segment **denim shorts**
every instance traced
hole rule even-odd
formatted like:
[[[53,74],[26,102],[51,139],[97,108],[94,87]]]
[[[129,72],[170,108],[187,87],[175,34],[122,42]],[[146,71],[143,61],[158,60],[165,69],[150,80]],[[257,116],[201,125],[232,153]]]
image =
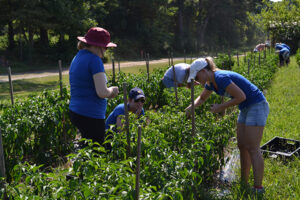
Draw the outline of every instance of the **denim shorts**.
[[[237,123],[241,123],[244,124],[248,126],[265,126],[269,112],[269,105],[267,101],[261,101],[261,102],[254,104],[240,110]]]

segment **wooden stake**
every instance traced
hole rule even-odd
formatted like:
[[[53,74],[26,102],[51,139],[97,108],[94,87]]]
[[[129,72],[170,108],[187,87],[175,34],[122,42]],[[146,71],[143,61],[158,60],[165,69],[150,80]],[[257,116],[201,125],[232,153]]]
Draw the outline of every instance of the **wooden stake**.
[[[177,82],[175,69],[174,65],[172,65],[173,73],[174,85],[175,93],[176,101],[176,105],[178,105],[178,99],[177,86]]]
[[[191,98],[192,110],[192,114],[191,112],[192,116],[192,134],[193,140],[194,142],[195,132],[195,113],[194,98],[194,79],[192,79],[191,82]]]
[[[59,77],[60,89],[60,93],[62,99],[63,97],[63,91],[62,76],[62,61],[60,60],[58,61],[59,69]],[[63,138],[65,143],[67,142],[65,128],[65,115],[66,114],[62,113],[62,124],[63,134]]]
[[[59,76],[60,90],[61,98],[63,96],[63,92],[62,77],[62,61],[60,60],[58,61],[59,67]]]
[[[125,117],[125,127],[127,135],[127,159],[130,155],[130,140],[129,125],[128,111],[127,100],[127,83],[123,83],[123,92],[124,96],[123,97],[124,101]]]
[[[9,80],[10,90],[11,102],[13,106],[14,104],[14,100],[13,91],[13,87],[11,75],[11,69],[12,68],[8,67],[8,76]]]
[[[114,85],[115,83],[115,66],[114,59],[112,59],[112,66],[113,78],[112,81]]]
[[[136,198],[134,199],[139,200],[139,196],[140,182],[140,165],[141,149],[141,127],[139,124],[138,128],[138,132],[137,149],[137,156],[136,173]]]
[[[1,130],[0,128],[0,177],[4,177],[4,178],[6,177],[5,162],[3,147],[2,137]]]

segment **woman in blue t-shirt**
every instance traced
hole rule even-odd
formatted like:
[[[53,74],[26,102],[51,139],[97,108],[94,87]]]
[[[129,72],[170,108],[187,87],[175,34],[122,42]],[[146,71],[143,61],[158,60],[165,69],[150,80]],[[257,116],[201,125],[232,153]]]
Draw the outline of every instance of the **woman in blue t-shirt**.
[[[143,90],[137,87],[133,88],[132,88],[129,93],[129,100],[127,105],[128,109],[128,111],[134,113],[139,117],[142,115],[144,115],[144,111],[143,107],[145,100],[145,96]],[[125,114],[125,110],[123,102],[122,104],[120,104],[111,112],[106,121],[105,128],[108,129],[109,129],[111,125],[115,125],[115,127],[113,130],[119,131],[121,130],[120,127],[122,127],[121,116],[124,116]]]
[[[251,165],[252,164],[254,176],[254,190],[259,192],[264,190],[262,186],[262,182],[264,169],[264,163],[260,148],[260,144],[269,111],[269,106],[262,92],[252,83],[240,74],[231,71],[219,70],[216,66],[211,57],[201,58],[196,60],[191,64],[190,73],[188,80],[188,84],[193,79],[199,82],[204,88],[204,89],[198,98],[194,102],[195,108],[203,104],[213,91],[222,96],[226,96],[231,98],[230,100],[221,104],[213,104],[211,107],[211,112],[218,113],[223,111],[227,108],[233,106],[238,105],[240,111],[237,122],[237,134],[238,146],[240,151],[241,167],[241,178],[243,182],[248,183],[248,181]],[[191,112],[191,105],[186,108],[187,115],[189,116]]]
[[[69,108],[71,122],[79,129],[83,138],[91,139],[95,142],[101,144],[104,142],[105,134],[105,116],[107,104],[106,98],[113,98],[117,96],[119,91],[117,86],[108,87],[104,67],[102,60],[105,52],[108,47],[114,47],[118,46],[110,41],[110,35],[108,31],[99,27],[92,27],[84,37],[77,37],[79,41],[77,45],[78,52],[71,62],[69,73],[69,78],[71,90],[71,96]]]

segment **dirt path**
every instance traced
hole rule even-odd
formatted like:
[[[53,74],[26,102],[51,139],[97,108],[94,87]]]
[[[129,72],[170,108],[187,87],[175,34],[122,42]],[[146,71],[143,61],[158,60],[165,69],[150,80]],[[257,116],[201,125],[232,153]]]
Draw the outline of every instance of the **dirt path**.
[[[25,79],[40,78],[50,76],[58,76],[58,70],[42,70],[44,71],[39,71],[26,73],[16,74],[12,74],[12,80],[20,80]],[[137,66],[145,65],[145,61],[134,61],[130,62],[121,62],[120,64],[120,68],[123,68]],[[150,60],[150,65],[153,64],[164,63],[168,63],[168,59],[166,58],[162,59],[156,60]],[[3,82],[8,82],[8,75],[0,75],[0,83]],[[112,68],[112,64],[110,63],[108,63],[103,65],[105,69],[110,69]],[[64,68],[62,73],[64,75],[69,73],[69,69],[68,68]],[[179,60],[183,60],[183,58],[175,58],[173,59],[174,61]],[[115,68],[118,69],[118,63],[115,63]]]

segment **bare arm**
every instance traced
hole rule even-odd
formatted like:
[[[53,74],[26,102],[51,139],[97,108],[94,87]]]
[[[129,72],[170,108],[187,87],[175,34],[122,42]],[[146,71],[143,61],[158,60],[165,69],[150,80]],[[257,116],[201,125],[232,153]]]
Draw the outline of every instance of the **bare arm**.
[[[213,104],[211,108],[211,111],[214,112],[221,112],[225,110],[226,108],[237,105],[244,101],[246,99],[246,95],[245,94],[236,84],[232,83],[226,87],[226,91],[231,97],[232,95],[232,99],[228,101],[221,104]]]
[[[208,90],[204,88],[204,89],[200,95],[194,102],[195,107],[197,107],[203,104],[211,94],[213,92],[209,90]],[[192,105],[190,105],[185,109],[186,111],[187,116],[189,116],[191,112]]]
[[[118,88],[119,87],[114,86],[107,88],[106,81],[106,76],[104,72],[100,72],[95,74],[94,73],[93,78],[96,90],[97,95],[101,98],[113,98],[117,96],[119,91]]]

